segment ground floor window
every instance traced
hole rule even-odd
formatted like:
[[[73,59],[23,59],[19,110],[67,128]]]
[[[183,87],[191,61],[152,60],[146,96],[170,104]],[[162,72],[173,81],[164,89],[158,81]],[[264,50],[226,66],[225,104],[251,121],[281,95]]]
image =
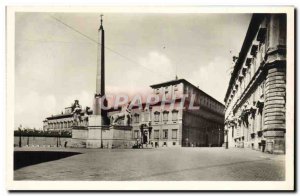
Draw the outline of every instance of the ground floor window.
[[[138,130],[135,130],[134,133],[134,138],[137,139],[138,137]]]
[[[166,129],[167,130],[163,130],[163,139],[168,139],[168,130]]]
[[[154,139],[159,139],[159,130],[154,130]]]
[[[177,139],[177,129],[173,129],[172,132],[172,139]]]

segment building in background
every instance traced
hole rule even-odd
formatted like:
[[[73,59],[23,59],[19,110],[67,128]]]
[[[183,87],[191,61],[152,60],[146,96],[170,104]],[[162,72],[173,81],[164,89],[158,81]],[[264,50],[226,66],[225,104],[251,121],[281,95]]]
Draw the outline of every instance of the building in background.
[[[172,107],[170,103],[166,103],[164,108],[160,102],[147,107],[147,103],[141,104],[141,107],[133,107],[131,111],[132,119],[131,125],[132,127],[132,139],[138,143],[150,145],[154,147],[174,147],[178,146],[189,147],[221,146],[224,141],[224,133],[223,129],[224,121],[224,105],[213,98],[195,86],[184,79],[176,79],[174,80],[150,86],[153,90],[153,94],[161,98],[163,97],[167,100],[174,100],[174,107]],[[108,113],[109,117],[120,112],[121,108],[115,110],[111,109]],[[200,106],[199,109],[189,109],[188,107],[191,102],[195,107]],[[183,94],[188,95],[183,104],[181,102]],[[185,109],[182,108],[180,104],[185,105]]]
[[[175,142],[182,146],[221,146],[223,142],[224,105],[213,98],[186,80],[184,79],[180,79],[153,85],[150,85],[154,93],[163,96],[169,97],[175,95],[175,98],[181,98],[182,95],[188,95],[185,109],[159,111],[159,107],[153,107],[152,114],[158,122],[152,122],[153,129],[160,133],[160,141],[163,141],[167,135],[169,139],[169,146]],[[194,106],[199,106],[199,109],[190,109],[188,106],[192,101]],[[153,142],[158,142],[153,136]],[[195,100],[191,100],[193,95]],[[176,137],[176,141],[171,140]]]
[[[66,107],[64,111],[61,114],[53,115],[50,116],[45,118],[45,120],[43,122],[43,130],[46,131],[55,131],[60,132],[65,131],[69,131],[71,132],[74,122],[74,113],[76,109],[77,109],[81,110],[79,111],[82,121],[80,122],[83,126],[84,125],[88,123],[83,119],[84,115],[89,115],[93,113],[93,111],[89,109],[89,107],[84,108],[86,109],[82,109],[81,105],[80,105],[78,100],[75,100],[73,104],[69,107]]]
[[[286,86],[286,33],[287,19],[285,14],[253,14],[240,52],[238,57],[234,59],[234,67],[225,98],[225,139],[228,143],[229,147],[245,147],[273,153],[285,153],[285,138],[286,126],[285,122]]]

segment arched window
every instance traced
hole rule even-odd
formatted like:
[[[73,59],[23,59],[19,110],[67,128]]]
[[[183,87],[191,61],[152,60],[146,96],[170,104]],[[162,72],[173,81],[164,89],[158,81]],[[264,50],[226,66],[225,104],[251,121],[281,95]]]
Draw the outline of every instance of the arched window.
[[[139,114],[135,113],[134,116],[134,123],[139,123]]]
[[[168,116],[169,112],[168,111],[164,111],[163,114],[163,121],[168,121]]]
[[[177,121],[178,119],[178,110],[173,110],[172,113],[172,121]]]
[[[154,120],[155,122],[159,122],[160,112],[156,111],[154,113]]]

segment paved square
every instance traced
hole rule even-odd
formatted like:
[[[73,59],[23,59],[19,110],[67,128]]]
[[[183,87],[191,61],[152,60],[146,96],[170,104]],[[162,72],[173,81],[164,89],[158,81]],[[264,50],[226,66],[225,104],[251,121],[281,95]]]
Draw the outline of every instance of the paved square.
[[[256,180],[263,181],[276,181],[285,179],[285,155],[273,155],[247,149],[237,149],[211,148],[170,148],[148,149],[65,149],[53,148],[49,149],[35,148],[21,148],[14,151],[57,151],[80,152],[79,154],[56,160],[23,167],[14,171],[14,176],[15,180],[90,180],[105,181],[114,180],[118,181],[131,180],[161,180],[180,181],[184,180],[207,181],[252,181]]]

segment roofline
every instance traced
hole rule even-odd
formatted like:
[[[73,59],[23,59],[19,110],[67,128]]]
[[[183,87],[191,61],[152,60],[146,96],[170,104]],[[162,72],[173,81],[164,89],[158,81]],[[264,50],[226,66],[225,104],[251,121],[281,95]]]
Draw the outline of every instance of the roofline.
[[[235,64],[233,72],[232,72],[228,87],[226,93],[224,100],[225,104],[227,102],[230,92],[231,87],[234,83],[240,70],[241,69],[252,43],[253,39],[254,39],[260,24],[263,18],[266,14],[262,13],[256,13],[254,14],[253,14],[250,22],[248,28],[245,38],[243,43],[237,60]]]
[[[223,106],[224,108],[225,106],[225,105],[208,94],[188,81],[184,79],[179,79],[177,80],[173,80],[157,84],[152,85],[149,87],[154,88],[166,86],[173,84],[177,84],[182,83],[188,84],[190,85],[202,93],[218,103],[219,104]]]
[[[47,117],[45,120],[57,119],[69,117],[71,117],[74,115],[71,113],[66,113],[64,114],[60,114]],[[94,111],[90,110],[89,109],[88,114],[92,114],[93,112]],[[80,114],[84,114],[86,112],[84,110],[80,112]]]
[[[178,84],[184,81],[187,81],[184,79],[176,79],[178,80],[174,79],[176,80],[171,80],[169,81],[156,84],[150,85],[151,88],[155,88],[163,86],[167,86],[171,84],[175,85],[173,84]]]

